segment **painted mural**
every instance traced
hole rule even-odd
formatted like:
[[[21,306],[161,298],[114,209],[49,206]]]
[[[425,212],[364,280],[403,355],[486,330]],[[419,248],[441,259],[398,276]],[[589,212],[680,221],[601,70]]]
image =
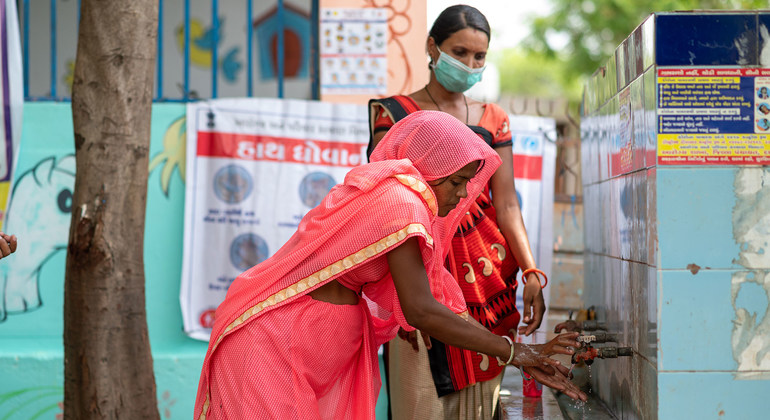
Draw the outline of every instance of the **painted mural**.
[[[40,386],[36,387],[22,388],[4,393],[0,393],[0,414],[2,418],[15,419],[54,419],[58,420],[63,418],[63,397],[64,389],[60,386]]]
[[[410,2],[395,0],[380,1],[376,0],[362,0],[363,7],[372,8],[385,8],[389,10],[388,19],[388,25],[389,33],[388,44],[389,48],[399,52],[395,55],[399,57],[404,57],[402,65],[396,66],[388,66],[388,72],[389,78],[388,82],[390,95],[395,94],[399,94],[406,95],[415,89],[412,85],[413,74],[412,67],[410,60],[405,59],[408,53],[408,36],[413,30],[413,24],[409,13],[411,6]],[[389,58],[395,54],[389,53]],[[420,41],[424,43],[425,39]]]
[[[48,156],[36,162],[33,167],[21,173],[15,181],[7,212],[5,229],[20,238],[24,246],[19,246],[12,260],[0,266],[0,288],[3,292],[3,298],[0,302],[0,323],[6,320],[8,314],[20,314],[39,308],[42,304],[39,291],[40,274],[44,264],[55,254],[66,248],[70,219],[75,170],[75,155],[68,154],[60,157]]]
[[[225,81],[232,84],[237,81],[243,63],[239,57],[240,47],[236,46],[229,46],[224,49],[222,33],[225,23],[224,18],[218,17],[216,24],[206,26],[199,18],[190,18],[189,31],[190,47],[189,51],[191,64],[203,69],[211,69],[214,56],[214,48],[218,48],[218,59],[217,68],[222,74]],[[179,54],[185,54],[185,31],[184,22],[180,22],[175,32],[176,44]]]
[[[14,303],[25,309],[9,311],[0,325],[0,380],[0,420],[63,419],[63,375],[62,320],[64,275],[67,243],[75,165],[70,104],[66,103],[28,103],[25,107],[25,127],[17,186],[13,193],[13,231],[20,237],[19,248],[14,254],[0,261],[2,273],[23,273],[27,282],[18,282]],[[180,287],[184,217],[186,127],[185,104],[155,104],[153,108],[144,245],[148,327],[153,355],[159,413],[162,419],[188,419],[192,412],[202,363],[208,344],[184,335],[180,303]],[[377,416],[384,417],[383,392]],[[38,256],[30,248],[35,246]]]
[[[252,70],[252,92],[254,96],[276,96],[277,31],[279,27],[276,12],[277,1],[251,1],[251,15],[248,14],[249,1],[220,1],[215,15],[209,2],[189,2],[189,10],[185,10],[185,2],[162,2],[160,32],[158,45],[160,70],[155,94],[165,99],[182,99],[186,89],[192,98],[207,98],[212,96],[212,65],[216,55],[217,95],[221,97],[248,95],[248,69]],[[74,1],[30,2],[29,25],[30,32],[28,77],[30,97],[65,97],[70,95],[77,45],[78,2]],[[284,52],[285,59],[284,72],[286,77],[285,96],[310,99],[311,94],[310,65],[311,0],[284,1],[283,29],[285,45]],[[185,14],[189,17],[189,86],[185,86]],[[52,13],[56,16],[55,34],[50,34]],[[249,54],[249,40],[252,50]]]
[[[63,418],[63,374],[62,321],[64,276],[75,170],[74,146],[70,104],[66,103],[27,103],[24,110],[24,128],[18,168],[9,206],[6,229],[20,237],[17,252],[0,262],[0,378],[0,419],[18,420]],[[179,301],[179,281],[181,274],[184,200],[185,106],[177,104],[162,104],[153,106],[145,243],[145,265],[148,324],[153,354],[158,395],[158,409],[162,419],[188,419],[192,411],[200,368],[207,345],[183,335]]]
[[[169,187],[172,175],[177,171],[183,182],[185,177],[186,124],[186,116],[181,116],[170,124],[163,136],[162,145],[162,150],[151,158],[149,165],[149,172],[151,172],[160,166],[160,187],[164,194],[168,197]]]
[[[310,51],[311,29],[310,14],[305,10],[285,1],[282,24],[277,15],[277,6],[256,17],[252,24],[258,41],[256,48],[259,78],[264,81],[274,80],[278,73],[278,63],[277,50],[279,27],[283,27],[284,57],[283,75],[287,78],[300,79],[308,79],[310,64]]]

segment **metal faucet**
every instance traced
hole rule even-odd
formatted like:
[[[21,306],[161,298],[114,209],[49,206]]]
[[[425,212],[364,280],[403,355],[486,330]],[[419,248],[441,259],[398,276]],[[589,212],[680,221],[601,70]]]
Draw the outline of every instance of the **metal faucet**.
[[[577,337],[577,341],[586,344],[595,343],[618,342],[617,338],[617,334],[611,333],[604,331],[598,330],[589,335],[582,335]]]
[[[595,358],[615,358],[623,356],[633,356],[633,349],[630,347],[616,347],[612,346],[597,348],[585,344],[585,346],[575,350],[577,351],[572,356],[571,360],[574,365],[582,361],[583,361],[588,365],[592,364]]]
[[[581,322],[581,326],[583,331],[597,331],[599,330],[606,331],[606,324],[603,322],[598,321],[594,320],[586,320]]]
[[[594,320],[590,320],[578,321],[569,320],[564,322],[560,323],[555,326],[554,332],[558,333],[562,330],[566,330],[570,332],[591,331],[606,331],[606,323]]]

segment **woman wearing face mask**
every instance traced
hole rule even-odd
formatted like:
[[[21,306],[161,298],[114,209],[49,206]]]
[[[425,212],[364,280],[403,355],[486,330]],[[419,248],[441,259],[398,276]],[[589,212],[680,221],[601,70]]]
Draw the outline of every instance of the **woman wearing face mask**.
[[[507,115],[498,105],[474,101],[462,93],[481,80],[491,32],[487,20],[476,8],[457,4],[444,10],[432,25],[427,42],[427,52],[430,58],[430,81],[425,87],[409,95],[370,101],[370,152],[395,122],[417,110],[438,110],[448,113],[467,125],[498,153],[503,162],[465,216],[453,239],[447,265],[462,289],[471,315],[481,324],[496,334],[515,337],[521,315],[515,306],[517,285],[516,274],[520,268],[523,272],[524,325],[518,327],[518,333],[529,335],[540,326],[546,308],[541,289],[547,282],[543,273],[537,269],[529,244],[514,186],[511,135]],[[463,350],[417,334],[401,331],[398,335],[404,339],[391,341],[387,350],[389,393],[393,419],[416,418],[492,418],[496,411],[503,368],[480,353]],[[536,378],[548,385],[548,380],[533,372]]]

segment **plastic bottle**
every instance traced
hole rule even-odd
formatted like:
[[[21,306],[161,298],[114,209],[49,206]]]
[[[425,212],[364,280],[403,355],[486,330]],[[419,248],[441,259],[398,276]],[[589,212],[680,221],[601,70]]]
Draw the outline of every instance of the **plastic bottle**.
[[[523,395],[526,397],[534,397],[539,398],[542,394],[542,385],[538,382],[532,377],[522,370],[521,372],[522,376],[523,384]]]

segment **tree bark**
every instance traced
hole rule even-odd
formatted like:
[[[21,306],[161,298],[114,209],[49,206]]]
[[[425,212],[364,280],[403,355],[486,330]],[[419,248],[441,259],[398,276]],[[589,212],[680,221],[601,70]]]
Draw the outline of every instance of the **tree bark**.
[[[76,61],[72,93],[72,107],[77,168],[66,266],[64,316],[64,419],[159,419],[157,399],[146,317],[143,250],[153,79],[155,67],[158,5],[156,0],[82,0]]]

